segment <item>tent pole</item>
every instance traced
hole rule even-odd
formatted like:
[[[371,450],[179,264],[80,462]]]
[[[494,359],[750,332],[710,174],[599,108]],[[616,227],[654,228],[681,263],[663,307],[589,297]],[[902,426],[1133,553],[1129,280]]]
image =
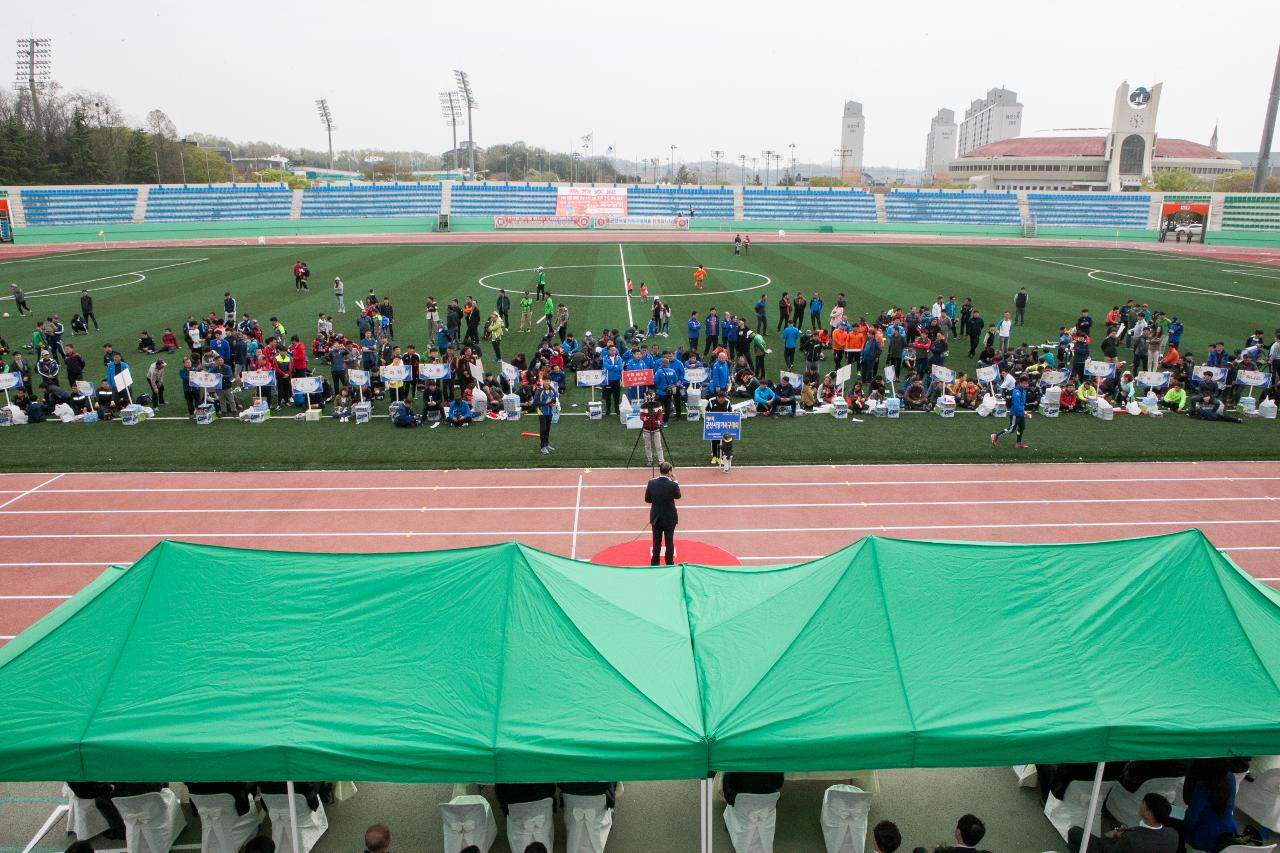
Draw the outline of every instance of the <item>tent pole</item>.
[[[286,781],[286,790],[288,797],[290,828],[292,847],[292,853],[302,853],[299,836],[297,809],[295,797],[295,786],[293,781]]]
[[[1085,818],[1080,846],[1078,853],[1086,853],[1092,833],[1094,818],[1100,805],[1099,801],[1104,772],[1105,762],[1099,761],[1097,765],[1088,807]]]
[[[700,847],[701,853],[711,853],[712,849],[711,831],[712,827],[711,809],[712,805],[712,780],[704,777],[700,782]]]

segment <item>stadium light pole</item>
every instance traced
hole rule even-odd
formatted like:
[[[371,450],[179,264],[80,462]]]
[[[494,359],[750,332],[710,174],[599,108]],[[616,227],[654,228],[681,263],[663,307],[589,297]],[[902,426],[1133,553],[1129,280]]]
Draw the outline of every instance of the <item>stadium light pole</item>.
[[[462,70],[455,70],[454,74],[458,85],[459,92],[465,105],[467,114],[469,157],[469,166],[473,179],[475,176],[475,150],[473,132],[472,110],[478,108],[478,104],[475,100],[467,73]]]
[[[758,166],[759,158],[754,156],[750,158],[752,166],[751,173],[753,185],[758,181]]]
[[[15,89],[20,93],[25,90],[30,98],[34,126],[38,134],[43,134],[43,119],[39,98],[39,89],[51,80],[51,39],[30,37],[17,39],[17,72]]]
[[[795,143],[789,144],[790,154],[790,171],[792,180],[795,180],[796,170]]]
[[[720,181],[720,162],[725,153],[723,150],[712,150],[712,154],[715,166],[714,173],[714,180],[717,185]]]
[[[446,125],[452,129],[453,147],[452,151],[453,161],[453,166],[455,170],[459,168],[458,157],[457,127],[461,120],[461,103],[459,93],[455,91],[446,91],[439,94],[442,112]]]
[[[1264,122],[1263,133],[1253,184],[1253,192],[1260,193],[1264,191],[1266,178],[1270,170],[1270,158],[1272,143],[1277,117],[1277,110],[1280,105],[1280,49],[1278,49],[1276,62],[1268,105]]]
[[[769,186],[770,165],[776,153],[772,150],[766,150],[760,153],[765,162],[766,170],[764,185],[765,187]]]
[[[844,147],[834,149],[834,153],[839,159],[840,165],[838,179],[843,181],[845,173],[846,159],[852,152],[851,148]]]
[[[669,179],[670,183],[675,184],[674,154],[677,149],[675,144],[670,145],[669,170]]]
[[[329,159],[328,161],[329,169],[332,170],[334,166],[334,157],[333,150],[332,133],[335,128],[331,111],[326,99],[322,98],[315,101],[320,119],[327,130]]]
[[[746,167],[747,155],[741,153],[738,157],[740,164],[740,182],[742,186],[746,186]]]

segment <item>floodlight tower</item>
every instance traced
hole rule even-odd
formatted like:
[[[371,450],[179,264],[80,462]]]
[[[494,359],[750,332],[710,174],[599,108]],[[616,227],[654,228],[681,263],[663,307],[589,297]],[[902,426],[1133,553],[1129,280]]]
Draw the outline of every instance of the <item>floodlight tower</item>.
[[[1256,194],[1264,191],[1266,178],[1269,176],[1272,141],[1277,119],[1277,110],[1280,106],[1280,51],[1278,51],[1268,105],[1264,122],[1263,134],[1252,189]]]
[[[452,129],[453,141],[453,166],[455,170],[459,167],[458,158],[457,126],[462,122],[461,113],[462,109],[461,96],[457,91],[446,91],[439,94],[442,114],[446,124]]]
[[[742,186],[746,186],[746,167],[747,155],[741,153],[738,157],[740,164],[740,182]]]
[[[328,139],[329,165],[329,169],[334,169],[334,159],[332,137],[332,133],[335,128],[331,111],[326,99],[322,98],[315,101],[321,122],[326,128]]]
[[[714,172],[715,176],[715,183],[719,185],[720,179],[720,162],[725,153],[723,150],[713,150],[711,153],[713,157],[715,168]]]
[[[760,153],[764,160],[766,168],[766,173],[764,183],[765,188],[769,185],[769,181],[770,165],[776,154],[776,152],[772,150],[766,150]]]
[[[475,99],[472,91],[467,73],[462,70],[455,70],[454,74],[462,101],[466,109],[467,116],[469,155],[469,168],[474,179],[475,173],[475,150],[473,132],[472,110],[478,108],[478,104]]]
[[[852,153],[852,149],[848,147],[835,148],[833,153],[839,158],[840,166],[839,179],[844,180],[847,159]]]
[[[790,171],[792,179],[794,179],[797,172],[795,152],[796,145],[794,143],[789,144],[790,152]]]
[[[51,80],[51,38],[17,38],[17,70],[15,88],[19,93],[25,91],[29,96],[31,105],[33,121],[37,133],[43,133],[43,119],[39,100],[40,88]]]

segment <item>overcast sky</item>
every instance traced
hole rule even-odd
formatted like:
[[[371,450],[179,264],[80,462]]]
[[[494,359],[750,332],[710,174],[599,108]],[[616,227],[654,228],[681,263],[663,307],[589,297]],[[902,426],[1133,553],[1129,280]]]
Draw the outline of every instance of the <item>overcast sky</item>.
[[[336,118],[335,147],[446,150],[452,139],[440,116],[437,93],[453,86],[452,68],[468,70],[480,107],[474,118],[477,145],[517,140],[565,150],[593,130],[599,154],[611,143],[620,157],[666,157],[674,143],[677,161],[708,158],[720,148],[732,159],[794,144],[799,161],[830,162],[839,141],[843,101],[861,100],[867,118],[866,165],[920,166],[931,116],[944,105],[961,117],[968,102],[1000,84],[1016,91],[1025,107],[1023,130],[1108,125],[1114,88],[1125,78],[1135,85],[1165,84],[1158,125],[1161,135],[1207,142],[1217,121],[1222,150],[1257,150],[1280,30],[1280,12],[1275,2],[993,2],[941,3],[767,2],[682,2],[432,3],[386,0],[369,4],[320,0],[230,4],[83,0],[4,1],[0,42],[12,51],[15,39],[32,33],[54,39],[54,76],[65,88],[106,91],[138,123],[154,107],[167,111],[180,130],[323,149],[326,141],[312,102],[327,96]]]

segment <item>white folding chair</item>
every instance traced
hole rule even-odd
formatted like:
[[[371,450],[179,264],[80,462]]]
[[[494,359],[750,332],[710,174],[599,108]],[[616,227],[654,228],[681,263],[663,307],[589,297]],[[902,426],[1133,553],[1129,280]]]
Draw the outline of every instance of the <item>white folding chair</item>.
[[[112,802],[118,810],[125,825],[126,839],[126,850],[130,853],[168,853],[177,837],[186,826],[187,820],[178,797],[171,789],[165,788],[160,791],[133,796],[113,798]]]
[[[1274,832],[1280,832],[1280,767],[1257,774],[1252,774],[1238,785],[1235,804],[1237,809]]]
[[[109,827],[109,823],[98,808],[95,799],[77,797],[69,787],[64,785],[61,793],[68,799],[67,832],[76,836],[77,840],[88,840],[106,831]]]
[[[1167,777],[1150,779],[1142,783],[1136,791],[1131,793],[1119,784],[1112,788],[1105,800],[1105,807],[1108,813],[1123,826],[1130,827],[1137,826],[1140,820],[1139,808],[1146,793],[1156,793],[1162,795],[1172,804],[1176,801],[1182,782],[1181,778]]]
[[[328,829],[328,822],[323,803],[314,811],[311,810],[304,795],[294,793],[294,806],[298,822],[298,836],[302,851],[295,851],[293,845],[293,835],[290,828],[290,819],[289,796],[285,794],[262,794],[261,798],[272,827],[272,838],[278,853],[308,853]]]
[[[868,819],[872,796],[853,785],[840,784],[829,787],[824,794],[820,821],[827,853],[864,853]]]
[[[497,828],[490,804],[482,795],[462,795],[439,805],[443,819],[444,853],[458,853],[467,846],[475,845],[484,853],[489,851],[497,836]]]
[[[513,803],[508,805],[507,824],[507,835],[511,850],[522,853],[531,842],[538,841],[545,845],[548,850],[553,850],[554,844],[553,799],[548,797],[540,800],[524,803]]]
[[[737,793],[734,805],[727,805],[723,817],[736,853],[772,853],[776,827],[776,805],[780,796],[779,792],[768,794]]]
[[[562,794],[566,835],[566,853],[603,853],[612,827],[612,810],[608,809],[605,794],[589,796]]]
[[[255,800],[250,799],[248,812],[242,816],[236,812],[234,796],[227,794],[190,794],[188,798],[198,813],[202,834],[201,853],[235,853],[257,834],[262,818],[262,814]]]
[[[1083,826],[1092,790],[1093,781],[1072,781],[1068,785],[1061,800],[1050,794],[1044,808],[1044,813],[1063,839],[1067,840],[1069,829],[1074,826]],[[1090,831],[1094,835],[1101,837],[1101,804],[1105,802],[1111,790],[1117,783],[1113,781],[1103,781],[1101,787],[1098,807]]]

